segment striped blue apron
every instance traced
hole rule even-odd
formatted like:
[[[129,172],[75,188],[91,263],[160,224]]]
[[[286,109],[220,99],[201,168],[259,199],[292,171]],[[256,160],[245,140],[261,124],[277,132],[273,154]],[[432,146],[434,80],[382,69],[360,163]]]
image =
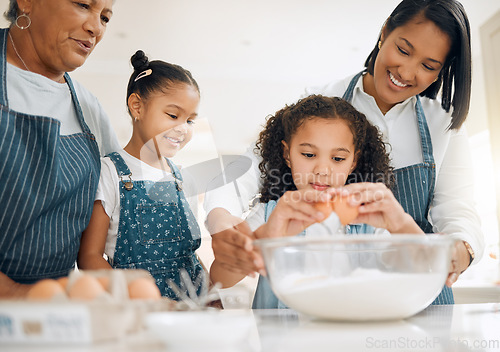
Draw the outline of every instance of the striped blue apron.
[[[401,204],[406,212],[410,214],[422,230],[426,233],[433,233],[432,226],[428,220],[428,215],[431,203],[433,198],[436,175],[431,138],[426,119],[419,97],[417,94],[415,107],[421,142],[423,162],[421,163],[394,170],[396,182],[396,186],[393,190],[395,197]],[[444,286],[442,291],[432,304],[454,304],[453,294],[451,288]],[[352,79],[343,97],[347,101],[352,102],[354,88],[364,72],[361,72]]]
[[[94,137],[86,124],[72,83],[68,73],[64,76],[71,94],[74,106],[83,132],[70,135],[60,135],[60,122],[50,117],[27,115],[9,109],[6,79],[6,48],[8,29],[0,29],[1,56],[0,61],[0,129],[2,137],[0,141],[0,203],[2,207],[0,214],[0,271],[19,283],[31,283],[43,278],[56,278],[67,275],[74,266],[78,251],[82,232],[89,222],[100,172],[99,149]]]
[[[149,271],[154,278],[163,296],[176,300],[180,299],[168,284],[168,280],[172,280],[180,289],[186,290],[179,275],[181,268],[185,269],[189,275],[191,281],[204,280],[204,271],[194,251],[201,245],[201,233],[195,217],[191,210],[182,190],[182,177],[177,167],[167,159],[176,181],[132,181],[132,175],[127,165],[119,153],[114,152],[107,155],[113,162],[121,179],[120,190],[120,214],[117,239],[113,260],[109,262],[114,268],[131,269],[143,269]],[[201,285],[197,287],[199,295],[201,289]]]

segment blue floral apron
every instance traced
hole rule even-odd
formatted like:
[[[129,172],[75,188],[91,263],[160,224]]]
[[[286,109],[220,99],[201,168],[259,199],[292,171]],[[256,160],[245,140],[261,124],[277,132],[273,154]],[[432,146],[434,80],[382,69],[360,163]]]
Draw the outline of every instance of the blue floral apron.
[[[396,186],[393,192],[396,198],[401,204],[406,212],[410,214],[422,230],[426,233],[433,233],[432,226],[428,220],[428,215],[433,196],[436,177],[436,173],[431,138],[426,119],[420,100],[420,98],[417,94],[415,107],[421,142],[423,162],[421,163],[394,170],[396,182]],[[445,285],[442,291],[432,304],[454,304],[452,289]],[[347,101],[352,102],[354,88],[364,72],[361,72],[352,79],[343,97]]]
[[[113,260],[109,263],[115,268],[131,268],[144,269],[150,272],[163,295],[176,300],[180,299],[167,283],[170,278],[179,288],[185,290],[178,271],[183,267],[188,273],[193,283],[199,278],[204,279],[204,271],[194,251],[201,245],[201,234],[200,229],[182,190],[182,177],[176,166],[167,159],[175,181],[132,181],[132,174],[122,157],[117,152],[106,155],[113,161],[120,179],[120,215],[117,241]]]
[[[51,117],[27,115],[9,109],[6,78],[6,48],[8,29],[0,29],[1,56],[0,61],[0,132],[2,136],[0,143],[0,203],[3,209],[0,213],[0,271],[15,281],[22,283],[31,283],[43,278],[56,278],[67,275],[74,266],[80,243],[81,234],[88,224],[91,214],[100,172],[99,150],[95,138],[86,124],[72,83],[68,74],[63,75],[70,91],[82,132],[70,135],[60,135],[60,121]]]

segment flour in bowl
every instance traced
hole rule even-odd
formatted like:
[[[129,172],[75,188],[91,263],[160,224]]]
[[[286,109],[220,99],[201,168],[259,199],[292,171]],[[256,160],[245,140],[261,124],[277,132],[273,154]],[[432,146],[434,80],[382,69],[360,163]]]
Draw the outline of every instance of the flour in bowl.
[[[279,298],[290,307],[298,311],[315,317],[339,320],[376,320],[399,319],[405,318],[415,314],[429,305],[437,296],[443,287],[446,277],[444,273],[392,273],[382,272],[376,269],[369,269],[357,268],[349,276],[337,278],[322,276],[291,275],[273,285],[273,289]]]

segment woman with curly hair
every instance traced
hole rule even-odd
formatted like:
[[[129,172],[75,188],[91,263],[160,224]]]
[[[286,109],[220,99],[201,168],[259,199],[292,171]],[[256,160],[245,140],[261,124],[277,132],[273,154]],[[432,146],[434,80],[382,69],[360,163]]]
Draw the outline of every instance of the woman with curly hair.
[[[341,98],[312,95],[282,109],[268,119],[265,128],[260,134],[257,144],[257,150],[263,159],[259,166],[262,180],[260,206],[247,220],[256,238],[291,236],[299,234],[304,235],[315,232],[312,227],[322,229],[313,223],[324,220],[326,215],[316,209],[315,203],[328,200],[334,194],[336,189],[348,184],[374,182],[379,184],[380,193],[388,204],[384,212],[370,213],[370,225],[357,223],[365,214],[354,220],[355,224],[346,225],[346,233],[423,233],[411,216],[406,213],[388,188],[393,184],[392,167],[385,147],[377,128],[370,124],[364,115],[356,110],[351,104]],[[253,308],[277,308],[284,307],[273,294],[266,280],[260,277]],[[238,274],[224,267],[216,258],[212,265],[210,273],[212,282],[219,282],[225,287],[230,287],[244,278],[244,274]],[[384,229],[373,227],[379,224],[386,224]],[[330,231],[335,232],[337,228],[330,227]]]

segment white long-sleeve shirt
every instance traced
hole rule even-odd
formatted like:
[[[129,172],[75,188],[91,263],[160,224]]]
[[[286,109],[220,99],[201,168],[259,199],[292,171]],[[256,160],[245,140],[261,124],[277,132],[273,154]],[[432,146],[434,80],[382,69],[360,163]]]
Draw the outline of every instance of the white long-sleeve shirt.
[[[469,141],[464,128],[457,130],[447,130],[451,120],[451,114],[443,110],[439,101],[420,97],[430,132],[436,168],[436,183],[429,216],[434,232],[449,234],[470,244],[475,253],[474,263],[478,262],[484,252],[484,240],[479,217],[475,208],[474,193],[474,181]],[[396,169],[423,162],[419,131],[415,109],[416,97],[412,97],[396,105],[383,116],[373,97],[364,92],[362,79],[358,80],[353,93],[352,105],[366,116],[370,122],[378,127],[388,147],[393,167]],[[254,146],[251,146],[243,156],[252,160],[252,167],[244,175],[237,179],[238,193],[232,183],[206,193],[204,206],[207,214],[213,209],[219,207],[226,209],[235,216],[241,216],[247,210],[239,204],[247,205],[261,187],[260,173],[257,166],[262,159],[253,152]],[[306,95],[317,94],[342,97],[354,75],[333,83],[326,86],[306,90]],[[241,168],[237,161],[227,167],[234,168]]]

